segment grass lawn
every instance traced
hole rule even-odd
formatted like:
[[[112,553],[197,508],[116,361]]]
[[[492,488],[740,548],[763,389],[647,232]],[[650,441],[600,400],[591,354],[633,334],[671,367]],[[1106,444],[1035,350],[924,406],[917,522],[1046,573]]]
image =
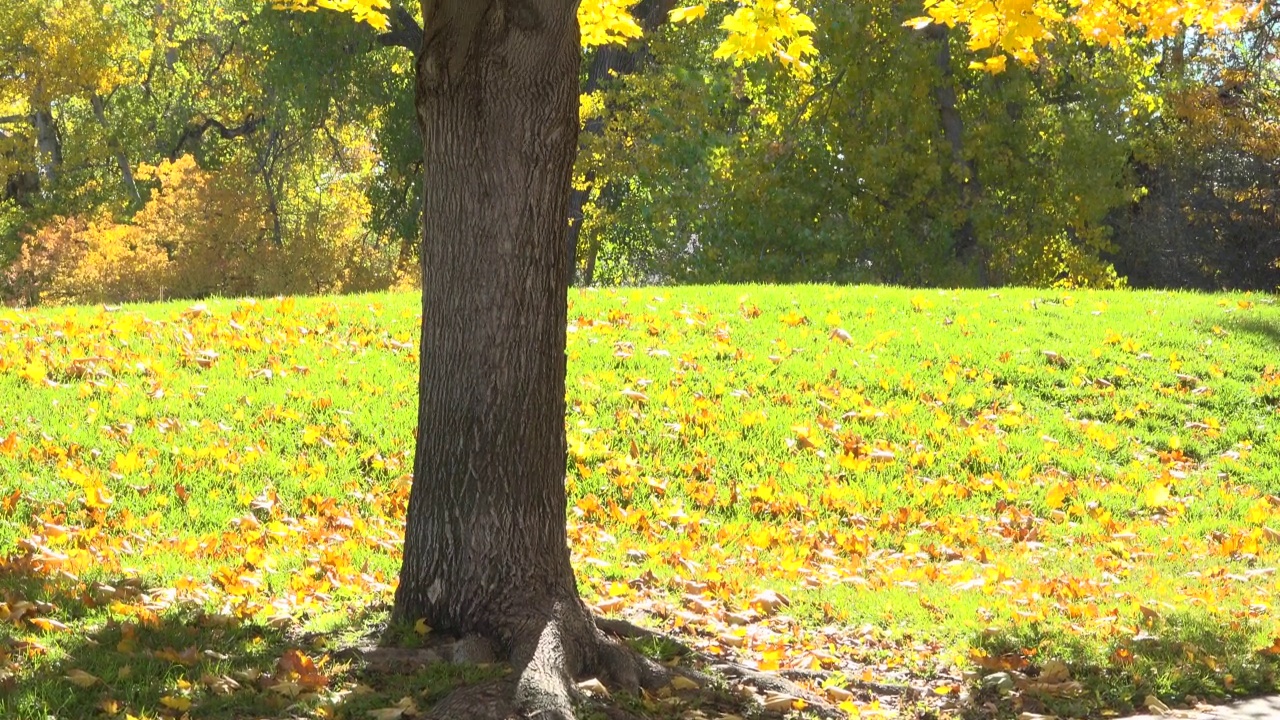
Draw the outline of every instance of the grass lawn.
[[[570,535],[582,592],[596,608],[677,633],[707,652],[732,655],[763,668],[836,669],[828,692],[854,715],[886,711],[849,690],[871,682],[927,686],[934,708],[967,692],[995,712],[1030,710],[1075,715],[1125,710],[1153,695],[1172,702],[1276,689],[1280,666],[1280,306],[1269,296],[1031,290],[927,291],[876,287],[735,287],[576,291],[570,297],[568,408]],[[378,629],[394,586],[410,478],[417,364],[417,296],[384,295],[0,312],[0,718],[313,717],[401,717],[485,669],[437,668],[411,676],[362,677],[335,651]],[[976,678],[1003,670],[1015,689],[1003,695]]]

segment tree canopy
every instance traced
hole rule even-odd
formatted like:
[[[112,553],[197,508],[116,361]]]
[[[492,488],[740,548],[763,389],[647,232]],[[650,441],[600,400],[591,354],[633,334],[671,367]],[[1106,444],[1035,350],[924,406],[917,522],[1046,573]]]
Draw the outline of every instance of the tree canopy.
[[[1267,4],[1129,2],[707,2],[593,0],[577,6],[584,47],[581,147],[573,208],[576,276],[581,283],[800,279],[965,284],[993,283],[1269,287],[1280,281],[1271,196],[1279,187],[1262,169],[1274,154],[1276,15]],[[8,301],[34,302],[183,293],[359,290],[411,283],[419,205],[409,48],[422,34],[419,9],[390,2],[221,0],[211,3],[166,3],[158,14],[131,3],[19,0],[0,8],[0,177],[0,259]],[[246,189],[239,228],[255,229],[219,262],[283,268],[203,290],[135,277],[117,239],[137,236],[135,214],[158,196],[162,179],[191,178]],[[156,224],[144,233],[170,279],[201,254],[163,236]],[[85,282],[53,288],[45,268],[106,262],[113,266],[78,270]],[[195,159],[198,175],[151,172],[186,155]],[[211,221],[197,241],[217,244],[227,228]],[[88,288],[103,277],[116,277],[110,288]]]

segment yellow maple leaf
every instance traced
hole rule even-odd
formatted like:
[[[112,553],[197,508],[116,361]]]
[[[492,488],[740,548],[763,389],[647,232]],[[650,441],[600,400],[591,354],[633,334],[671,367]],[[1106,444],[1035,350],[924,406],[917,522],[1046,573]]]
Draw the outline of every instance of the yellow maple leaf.
[[[670,11],[669,15],[671,22],[675,23],[684,22],[689,22],[704,17],[707,9],[705,3],[691,6],[676,8]]]
[[[189,710],[192,706],[192,702],[189,698],[177,696],[164,696],[160,698],[160,703],[168,708],[182,712]]]
[[[75,685],[82,688],[87,688],[100,682],[100,678],[80,669],[72,669],[67,673],[66,678]]]
[[[104,509],[111,506],[114,501],[114,497],[110,490],[98,480],[89,480],[84,484],[85,500],[86,505],[92,509]]]
[[[1073,488],[1070,483],[1060,482],[1050,487],[1046,495],[1046,503],[1050,509],[1055,509],[1061,508],[1068,496],[1072,494]]]
[[[1143,501],[1148,507],[1157,508],[1165,506],[1170,501],[1170,494],[1167,486],[1160,482],[1152,482],[1145,487],[1142,494]]]

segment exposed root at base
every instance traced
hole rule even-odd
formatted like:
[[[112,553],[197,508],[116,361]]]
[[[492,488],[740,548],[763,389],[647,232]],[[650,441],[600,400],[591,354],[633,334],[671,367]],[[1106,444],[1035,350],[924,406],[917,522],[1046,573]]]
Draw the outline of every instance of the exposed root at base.
[[[697,651],[671,636],[639,626],[621,619],[597,618],[596,623],[604,631],[629,639],[657,639],[680,649],[682,653],[698,660],[698,662],[730,679],[737,680],[763,693],[776,693],[804,700],[810,713],[825,718],[846,718],[845,714],[825,699],[779,674],[764,672]]]
[[[656,695],[670,689],[678,676],[693,681],[700,689],[688,691],[692,702],[700,697],[722,704],[726,699],[712,689],[722,684],[717,675],[763,695],[783,695],[804,700],[807,714],[833,720],[846,716],[825,699],[778,674],[766,673],[693,650],[672,637],[619,620],[599,618],[585,627],[570,614],[569,622],[558,620],[541,623],[540,627],[529,627],[511,655],[516,671],[508,677],[459,689],[432,707],[427,717],[436,720],[576,720],[575,708],[588,704],[615,720],[639,720],[637,716],[600,698],[586,698],[576,680],[587,678],[600,679],[608,688],[639,696],[642,690]],[[681,649],[700,669],[661,665],[625,644],[622,639],[659,639]],[[753,702],[743,698],[734,700],[735,704]]]
[[[599,678],[610,687],[634,694],[644,690],[655,692],[671,684],[671,671],[598,630],[589,615],[569,611],[555,614],[559,619],[526,624],[518,634],[511,660],[517,671],[509,678],[459,689],[432,708],[427,717],[439,720],[505,720],[518,718],[532,720],[575,720],[575,707],[587,701],[576,682],[579,677]],[[621,710],[609,714],[620,719],[634,717]]]

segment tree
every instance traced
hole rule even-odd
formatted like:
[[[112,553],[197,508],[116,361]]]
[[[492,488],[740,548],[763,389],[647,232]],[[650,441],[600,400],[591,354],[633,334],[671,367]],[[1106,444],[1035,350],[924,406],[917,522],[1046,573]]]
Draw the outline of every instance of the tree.
[[[402,621],[422,619],[442,632],[486,638],[519,669],[514,695],[520,712],[532,717],[573,718],[571,678],[587,670],[599,671],[629,686],[661,677],[661,672],[609,641],[598,629],[577,591],[565,536],[564,417],[568,205],[577,140],[580,37],[576,0],[423,0],[423,44],[416,63],[416,108],[424,155],[423,303],[418,434],[404,558],[393,616]],[[1030,63],[1036,42],[1049,38],[1052,5],[969,1],[933,5],[934,16],[914,24],[970,22],[972,48],[992,47]],[[716,54],[737,61],[776,55],[803,71],[802,57],[813,47],[807,33],[814,25],[787,2],[751,0],[723,21],[728,36]],[[386,29],[389,24],[377,0],[324,0]],[[616,3],[601,0],[588,8],[630,33]],[[449,716],[506,716],[486,707],[456,705],[448,707]],[[1201,23],[1218,22],[1231,8],[1214,4],[1215,11],[1185,16]],[[1137,3],[1149,13],[1140,20],[1160,19],[1166,4]],[[1135,4],[1109,6],[1127,24]],[[1004,60],[985,60],[978,66],[993,71],[1004,69]],[[697,7],[676,9],[680,19],[697,19]],[[1091,10],[1087,28],[1099,27]]]
[[[565,534],[564,417],[567,272],[565,248],[570,181],[578,134],[579,30],[573,0],[526,0],[520,3],[441,1],[424,12],[427,37],[417,65],[417,108],[428,177],[448,177],[446,182],[425,181],[422,262],[424,280],[418,439],[401,577],[394,610],[400,620],[424,619],[442,632],[489,637],[524,670],[517,691],[521,706],[570,716],[569,677],[596,664],[604,644],[576,590]]]

